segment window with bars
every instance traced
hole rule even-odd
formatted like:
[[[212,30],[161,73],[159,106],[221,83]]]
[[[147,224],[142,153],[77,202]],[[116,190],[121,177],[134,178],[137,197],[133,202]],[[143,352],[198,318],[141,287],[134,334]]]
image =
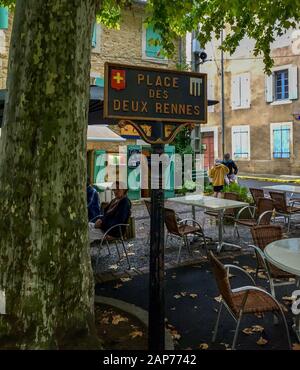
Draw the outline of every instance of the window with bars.
[[[232,154],[234,159],[249,159],[250,157],[250,143],[249,130],[249,126],[240,126],[238,127],[232,127]]]
[[[291,152],[290,147],[291,149],[291,129],[290,125],[284,124],[280,125],[276,125],[272,130],[273,140],[273,158],[290,158]]]
[[[278,100],[284,100],[289,98],[289,82],[288,69],[285,70],[275,71],[275,99]]]

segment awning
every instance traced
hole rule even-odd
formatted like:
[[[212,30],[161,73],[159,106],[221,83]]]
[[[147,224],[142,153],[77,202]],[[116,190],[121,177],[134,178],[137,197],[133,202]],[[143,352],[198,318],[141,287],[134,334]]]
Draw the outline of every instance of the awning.
[[[87,135],[87,139],[88,141],[107,142],[118,142],[127,141],[125,140],[127,139],[123,138],[107,127],[107,125],[89,125],[88,128]]]

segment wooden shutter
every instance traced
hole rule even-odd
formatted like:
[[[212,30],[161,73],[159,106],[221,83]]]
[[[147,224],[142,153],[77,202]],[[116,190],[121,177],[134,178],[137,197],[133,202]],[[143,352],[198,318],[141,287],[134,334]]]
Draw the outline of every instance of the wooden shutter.
[[[265,96],[266,102],[270,102],[269,103],[273,102],[274,98],[274,74],[270,74],[272,75],[266,76],[265,81]]]
[[[8,18],[9,20],[8,13],[8,8],[4,7],[0,7],[0,29],[8,29]]]
[[[232,79],[231,89],[232,105],[232,109],[236,109],[240,108],[241,104],[240,85],[240,76],[233,76]]]
[[[241,80],[240,93],[241,91],[241,107],[244,108],[250,108],[250,97],[251,93],[250,82],[250,73],[245,73],[240,76]]]
[[[95,23],[93,27],[92,43],[92,47],[95,48],[97,44],[97,24]]]
[[[154,31],[152,26],[148,26],[146,30],[146,48],[145,52],[147,57],[154,58],[163,58],[163,57],[160,52],[161,50],[161,45],[155,45],[155,41],[161,41],[161,38],[159,34],[158,34]]]
[[[294,100],[298,99],[298,69],[296,65],[292,65],[289,69],[288,74],[289,94],[289,99]]]

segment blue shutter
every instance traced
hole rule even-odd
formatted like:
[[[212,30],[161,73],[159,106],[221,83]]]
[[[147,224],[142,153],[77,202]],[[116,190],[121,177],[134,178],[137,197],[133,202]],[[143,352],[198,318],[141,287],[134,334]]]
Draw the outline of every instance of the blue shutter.
[[[102,77],[97,77],[95,82],[96,86],[103,87],[104,87],[104,78]]]
[[[281,144],[281,129],[274,129],[273,132],[273,157],[276,158],[281,158],[282,145]]]
[[[158,34],[154,31],[152,26],[148,26],[146,30],[146,55],[147,57],[156,58],[164,58],[163,55],[160,54],[161,49],[161,45],[155,45],[155,41],[161,41],[161,38],[159,34]]]
[[[95,23],[93,27],[92,43],[92,47],[95,48],[97,44],[97,24]]]
[[[8,29],[8,8],[4,7],[0,7],[0,29]]]
[[[283,128],[281,132],[282,134],[282,158],[290,158],[290,132],[289,128]]]

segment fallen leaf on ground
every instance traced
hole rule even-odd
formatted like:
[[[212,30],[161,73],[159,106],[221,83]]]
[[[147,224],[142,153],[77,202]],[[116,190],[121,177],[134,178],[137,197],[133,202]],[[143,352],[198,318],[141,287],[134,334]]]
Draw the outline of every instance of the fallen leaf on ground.
[[[119,268],[119,266],[115,264],[116,265],[113,265],[109,266],[109,269],[111,269],[115,270]]]
[[[247,335],[252,335],[253,333],[253,332],[252,328],[246,328],[242,330],[243,333]]]
[[[184,297],[187,295],[187,292],[180,292],[180,294],[183,298]]]
[[[128,252],[127,255],[130,256],[134,256],[136,254],[133,252]]]
[[[119,279],[123,282],[127,282],[132,280],[132,278],[128,277],[124,277]]]
[[[252,328],[253,332],[263,332],[264,331],[264,327],[263,327],[259,325],[253,325]]]
[[[252,274],[250,273],[255,273],[256,271],[256,270],[248,266],[242,266],[242,267],[247,273]]]
[[[190,297],[193,298],[197,298],[198,296],[198,294],[192,294],[194,293],[190,294]]]
[[[262,345],[262,346],[267,344],[268,342],[268,340],[267,340],[262,337],[260,337],[260,339],[256,342],[258,345]]]
[[[169,310],[175,311],[176,309],[176,307],[173,307]]]
[[[215,301],[220,302],[222,301],[222,296],[220,295],[216,297],[214,297],[214,299]]]
[[[205,350],[209,348],[207,347],[209,347],[207,343],[201,343],[199,346],[200,349]]]
[[[131,338],[132,339],[136,338],[137,337],[141,337],[143,336],[143,332],[141,331],[134,331],[129,334],[129,335]]]
[[[267,279],[267,277],[265,273],[261,272],[260,272],[257,274],[258,278],[263,279]]]
[[[128,318],[124,317],[123,317],[120,315],[114,315],[112,319],[112,323],[113,325],[117,325],[121,322],[128,322]]]
[[[293,301],[297,298],[294,296],[286,296],[282,297],[282,300],[292,303],[293,303]]]
[[[173,296],[175,297],[173,298],[178,299],[182,297],[182,296],[177,294]]]

